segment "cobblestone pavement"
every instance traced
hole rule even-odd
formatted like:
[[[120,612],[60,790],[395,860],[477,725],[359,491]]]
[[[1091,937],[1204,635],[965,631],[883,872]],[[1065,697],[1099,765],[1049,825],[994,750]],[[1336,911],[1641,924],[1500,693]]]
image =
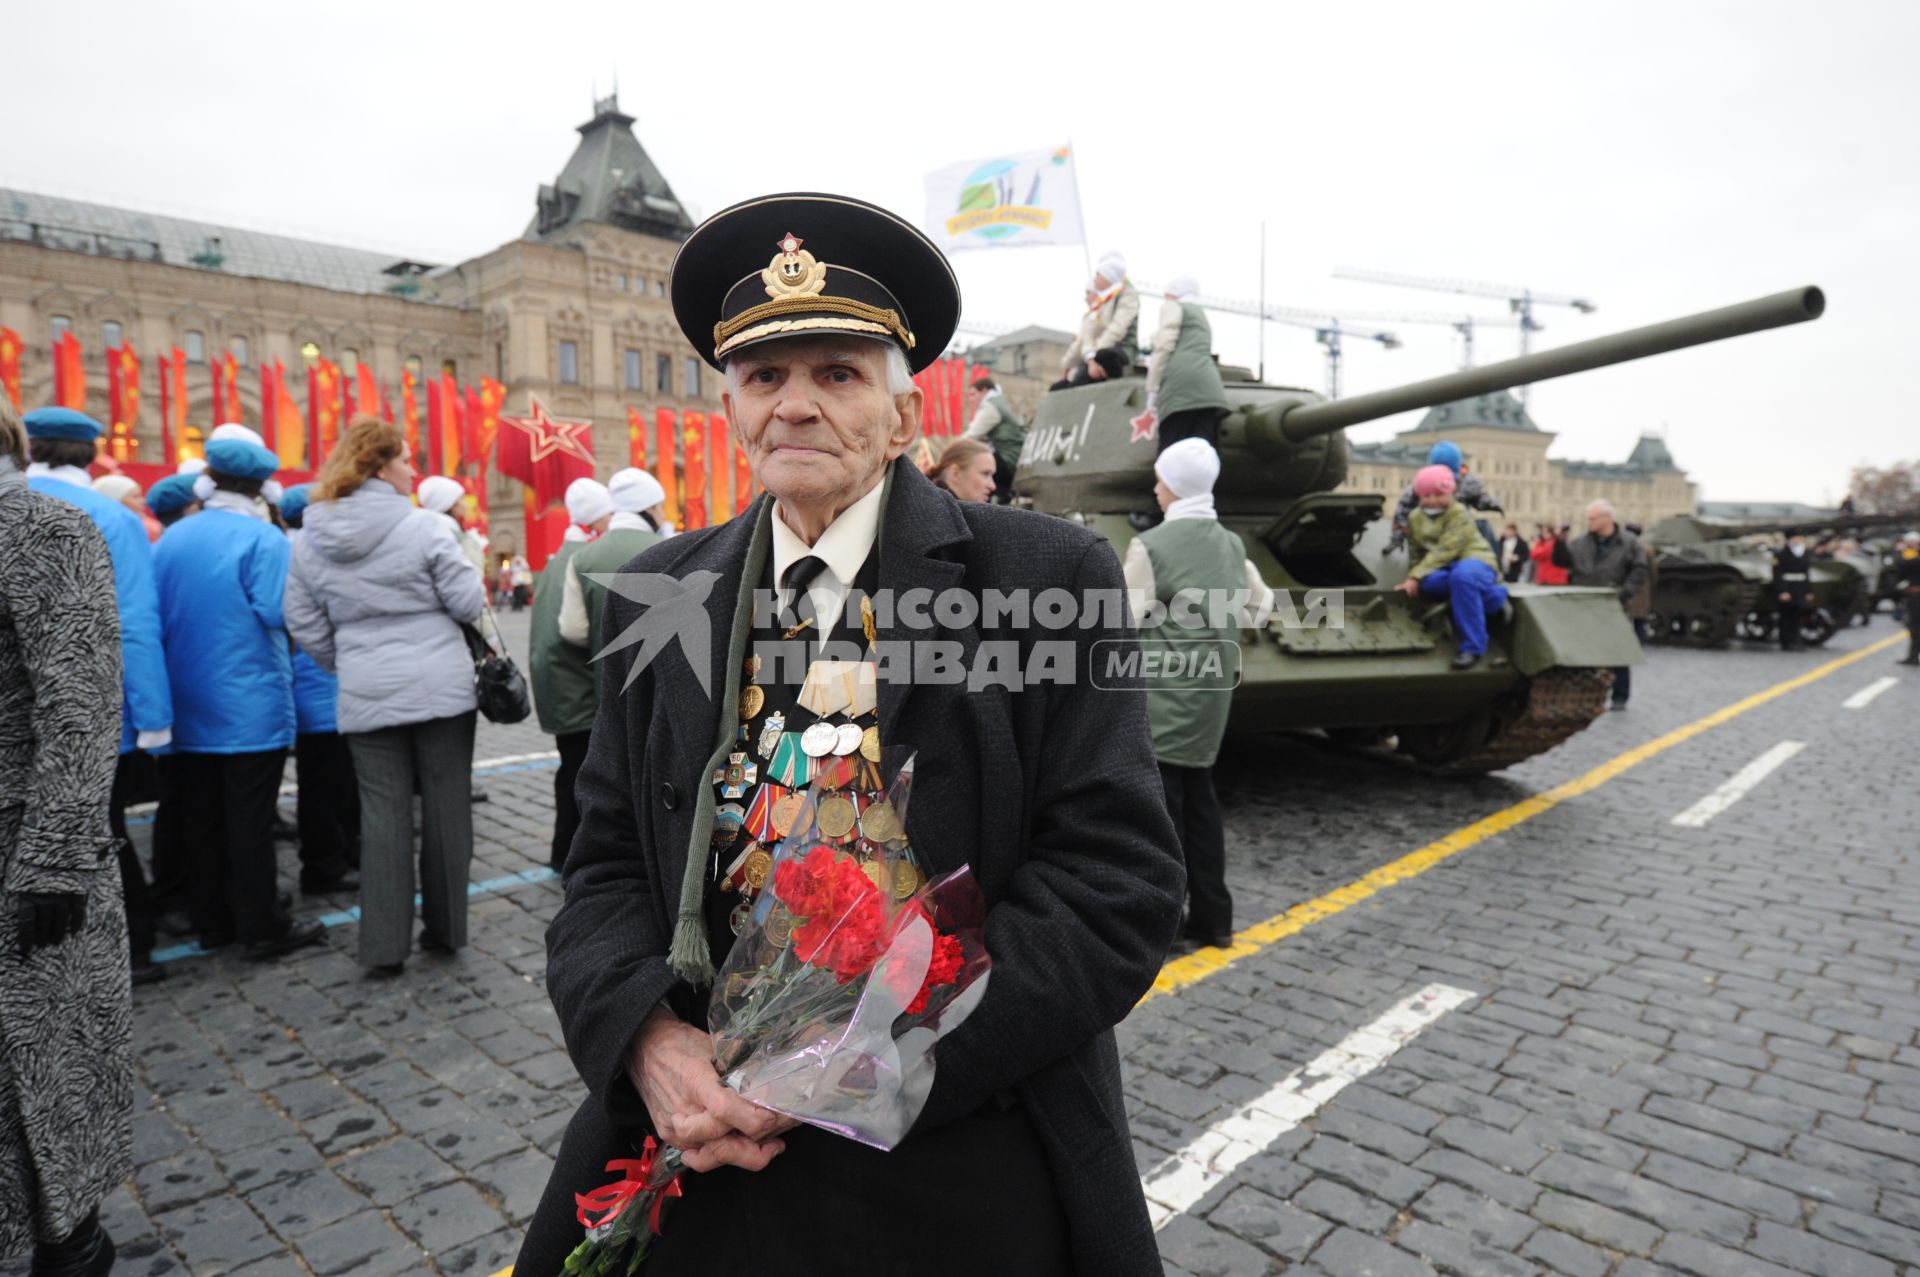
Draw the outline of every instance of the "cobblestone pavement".
[[[1142,1175],[1157,1175],[1181,1149],[1220,1150],[1217,1123],[1241,1137],[1230,1174],[1209,1177],[1158,1234],[1170,1275],[1498,1273],[1883,1276],[1920,1271],[1920,874],[1910,726],[1920,719],[1920,683],[1883,652],[1763,704],[1137,1011],[1121,1029],[1129,1107]],[[471,948],[453,960],[417,955],[399,980],[368,980],[352,960],[352,922],[331,927],[328,947],[263,967],[227,955],[179,957],[164,984],[136,992],[136,1177],[106,1205],[125,1274],[493,1273],[510,1262],[579,1089],[543,991],[543,930],[559,891],[543,874],[554,775],[537,728],[481,726],[480,770]],[[1384,760],[1287,739],[1225,759],[1220,776],[1239,926],[1260,922],[1747,696],[1893,633],[1884,618],[1813,653],[1656,651],[1636,673],[1636,700],[1554,752],[1490,779],[1438,781]],[[1702,828],[1671,820],[1783,740],[1806,748]],[[1407,1043],[1366,1031],[1390,1006],[1435,983],[1466,995]],[[1380,1056],[1319,1091],[1329,1046],[1378,1043]],[[1271,1098],[1295,1083],[1332,1099],[1288,1109]],[[1891,674],[1904,677],[1862,709],[1842,700]],[[307,898],[299,907],[317,915],[352,903]],[[502,619],[524,651],[524,616]]]

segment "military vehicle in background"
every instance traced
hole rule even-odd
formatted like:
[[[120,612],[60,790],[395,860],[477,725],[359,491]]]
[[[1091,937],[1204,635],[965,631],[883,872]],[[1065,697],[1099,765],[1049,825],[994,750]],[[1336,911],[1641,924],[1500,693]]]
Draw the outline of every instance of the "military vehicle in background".
[[[1242,678],[1235,692],[1229,734],[1243,737],[1284,729],[1321,728],[1338,741],[1388,742],[1432,770],[1469,774],[1497,770],[1550,749],[1585,727],[1606,708],[1612,669],[1641,660],[1640,648],[1612,590],[1516,585],[1512,624],[1492,621],[1488,658],[1466,672],[1449,669],[1457,646],[1446,602],[1406,597],[1393,589],[1410,567],[1404,552],[1383,553],[1391,530],[1381,494],[1337,492],[1347,473],[1346,427],[1404,412],[1816,318],[1825,306],[1819,288],[1805,288],[1365,395],[1330,401],[1312,391],[1260,383],[1244,372],[1223,369],[1231,411],[1219,430],[1222,469],[1214,500],[1221,521],[1241,534],[1251,560],[1284,601],[1265,629],[1242,640]],[[1102,531],[1123,556],[1134,533],[1128,516],[1151,505],[1156,440],[1129,424],[1144,410],[1145,380],[1137,368],[1127,376],[1043,395],[1028,432],[1013,487],[1019,502]]]
[[[1772,588],[1774,539],[1796,532],[1806,536],[1905,525],[1912,515],[1853,516],[1813,520],[1757,522],[1674,516],[1660,521],[1646,536],[1656,552],[1656,574],[1647,626],[1651,642],[1696,647],[1719,647],[1736,637],[1755,642],[1775,642],[1780,638],[1776,595]],[[1879,555],[1863,550],[1814,559],[1810,572],[1810,602],[1800,612],[1800,641],[1810,646],[1822,645],[1841,629],[1870,615],[1879,596],[1882,565]]]

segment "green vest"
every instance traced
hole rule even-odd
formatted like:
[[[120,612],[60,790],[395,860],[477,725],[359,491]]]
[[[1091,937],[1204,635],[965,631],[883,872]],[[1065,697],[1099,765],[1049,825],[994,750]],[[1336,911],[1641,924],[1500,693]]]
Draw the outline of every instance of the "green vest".
[[[988,439],[996,456],[1010,466],[1017,466],[1027,428],[1002,392],[996,389],[984,401],[998,413],[998,421],[989,432]]]
[[[1237,614],[1222,615],[1223,625],[1211,625],[1211,601],[1245,589],[1245,548],[1238,534],[1212,519],[1169,520],[1139,536],[1153,568],[1156,597],[1168,610],[1160,626],[1141,630],[1142,656],[1148,664],[1147,699],[1155,754],[1161,763],[1185,767],[1212,767],[1227,725],[1232,689],[1240,669],[1240,621]],[[1191,591],[1187,612],[1173,611],[1174,600],[1184,591]],[[1182,625],[1182,615],[1194,623]]]
[[[530,632],[530,682],[539,725],[543,731],[556,736],[589,731],[596,713],[595,676],[588,662],[589,652],[563,640],[557,628],[564,591],[566,565],[586,544],[564,540],[535,579]]]
[[[590,635],[586,653],[590,660],[601,652],[603,646],[602,623],[608,590],[605,585],[590,579],[591,575],[617,573],[637,554],[662,539],[658,533],[639,529],[624,528],[610,531],[594,542],[584,546],[573,556],[572,567],[582,589],[590,624]]]
[[[1193,303],[1181,302],[1182,322],[1178,338],[1171,350],[1157,353],[1155,358],[1166,360],[1157,391],[1156,413],[1161,420],[1179,412],[1209,408],[1223,410],[1228,408],[1220,373],[1212,355],[1210,323],[1203,308]]]

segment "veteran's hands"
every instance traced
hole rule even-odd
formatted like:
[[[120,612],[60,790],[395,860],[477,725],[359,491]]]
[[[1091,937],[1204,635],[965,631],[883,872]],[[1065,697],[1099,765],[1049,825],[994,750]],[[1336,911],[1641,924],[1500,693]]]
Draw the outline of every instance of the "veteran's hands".
[[[687,1168],[701,1173],[728,1164],[752,1171],[764,1169],[785,1147],[777,1136],[798,1123],[751,1103],[723,1085],[714,1069],[711,1035],[679,1020],[663,1007],[656,1008],[643,1023],[628,1051],[627,1070],[662,1140],[680,1150]]]

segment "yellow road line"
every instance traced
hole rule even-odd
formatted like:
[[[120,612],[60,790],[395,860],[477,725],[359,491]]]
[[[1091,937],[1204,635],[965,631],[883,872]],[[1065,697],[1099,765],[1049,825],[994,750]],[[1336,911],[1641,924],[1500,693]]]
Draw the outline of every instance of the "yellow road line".
[[[1590,792],[1634,767],[1682,743],[1902,641],[1905,635],[1895,635],[1756,693],[1621,754],[1575,778],[1450,833],[1339,888],[1240,931],[1231,947],[1203,949],[1168,961],[1141,1003],[1184,989],[1316,923],[1336,915],[1394,885],[1409,880],[1492,837],[1512,829],[1577,796]]]

